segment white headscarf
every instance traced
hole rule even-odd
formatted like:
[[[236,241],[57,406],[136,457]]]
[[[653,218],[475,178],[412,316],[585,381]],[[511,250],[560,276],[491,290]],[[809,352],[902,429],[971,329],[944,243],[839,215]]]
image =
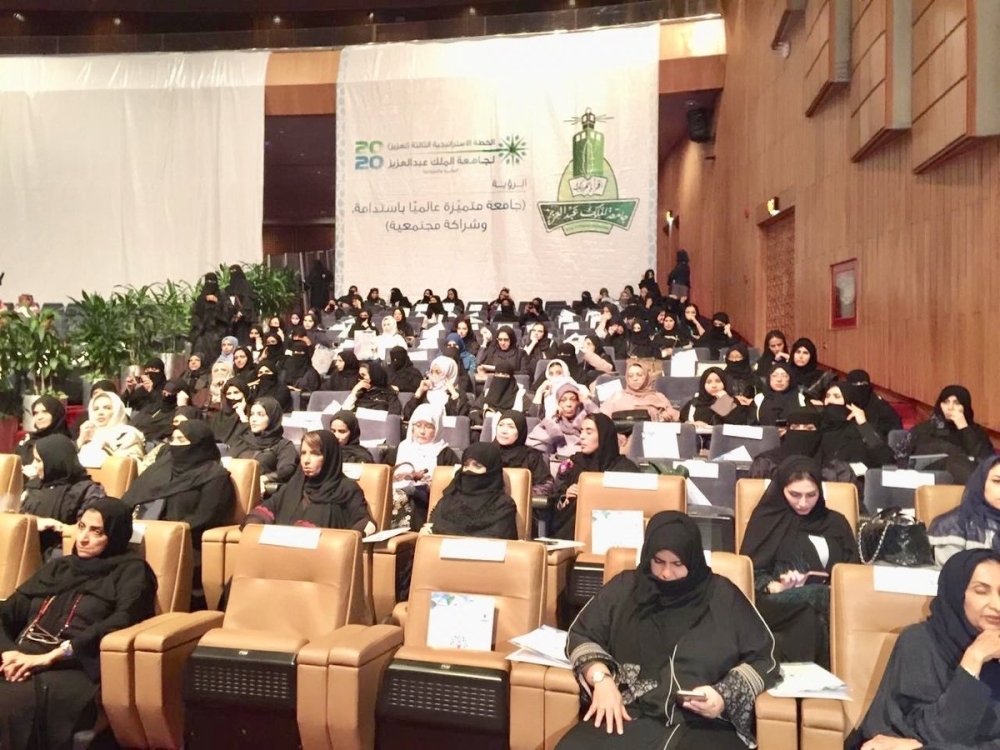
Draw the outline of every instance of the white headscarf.
[[[396,461],[397,465],[407,463],[413,466],[414,471],[426,470],[425,482],[429,483],[434,469],[437,465],[437,458],[441,451],[447,447],[447,443],[440,438],[443,411],[440,407],[436,407],[429,404],[421,404],[414,411],[409,421],[407,436],[399,445]],[[414,425],[418,422],[427,422],[433,424],[435,429],[433,442],[424,444],[418,443],[414,438]]]
[[[442,372],[442,377],[437,379],[430,375],[431,388],[426,394],[426,399],[429,404],[443,409],[450,398],[447,388],[448,384],[455,385],[458,374],[458,367],[456,362],[449,357],[439,356],[434,359],[431,364],[432,370],[436,365]]]
[[[110,419],[106,425],[97,427],[97,434],[104,430],[113,431],[122,424],[127,424],[128,418],[124,404],[120,397],[116,394],[111,392],[103,391],[93,396],[88,405],[88,417],[91,423],[97,425],[95,418],[95,401],[102,398],[106,398],[111,401],[113,410]]]

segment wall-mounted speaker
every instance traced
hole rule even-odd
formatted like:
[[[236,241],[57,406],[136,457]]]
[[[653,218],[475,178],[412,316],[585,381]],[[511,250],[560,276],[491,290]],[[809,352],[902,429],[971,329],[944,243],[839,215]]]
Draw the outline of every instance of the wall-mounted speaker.
[[[695,107],[687,111],[687,122],[689,139],[694,142],[699,143],[708,142],[712,140],[712,110],[701,107]]]

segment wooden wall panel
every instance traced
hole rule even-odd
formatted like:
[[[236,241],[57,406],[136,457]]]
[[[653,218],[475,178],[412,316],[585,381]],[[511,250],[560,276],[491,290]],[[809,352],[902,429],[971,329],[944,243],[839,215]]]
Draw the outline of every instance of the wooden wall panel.
[[[851,0],[809,0],[805,15],[806,37],[805,42],[807,63],[803,89],[806,115],[811,116],[835,90],[850,80],[851,34]]]
[[[728,62],[725,87],[717,110],[715,160],[689,159],[677,151],[664,162],[660,193],[684,190],[694,213],[681,213],[681,243],[693,249],[697,298],[708,281],[694,238],[714,248],[714,308],[729,311],[736,329],[758,344],[766,330],[765,251],[763,232],[748,214],[771,195],[795,191],[795,330],[786,333],[815,340],[821,362],[845,371],[858,367],[868,369],[877,384],[928,404],[945,384],[960,382],[971,389],[978,421],[1000,430],[1000,390],[994,386],[1000,366],[1000,349],[987,338],[1000,314],[1000,298],[995,289],[1000,262],[1000,147],[995,140],[958,156],[925,175],[912,174],[915,132],[890,141],[863,161],[852,164],[847,148],[851,109],[846,91],[834,96],[813,118],[804,118],[800,105],[806,61],[803,24],[792,30],[791,54],[786,60],[768,48],[781,9],[758,0],[726,0]],[[859,259],[859,328],[839,331],[829,329],[830,264],[854,257]],[[706,224],[699,230],[688,220],[696,216]]]

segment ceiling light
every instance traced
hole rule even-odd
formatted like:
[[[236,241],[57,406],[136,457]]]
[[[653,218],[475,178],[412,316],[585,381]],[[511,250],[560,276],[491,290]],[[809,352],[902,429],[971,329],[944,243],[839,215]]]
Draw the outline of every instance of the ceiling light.
[[[121,25],[122,21],[122,19],[121,18],[116,16],[112,20],[113,25],[117,27]]]
[[[19,12],[15,12],[14,14],[13,12],[13,18],[17,21],[22,23],[26,20],[24,15]]]
[[[282,19],[280,15],[274,15],[272,19],[273,24],[278,25],[282,24]]]
[[[469,15],[476,15],[476,9],[474,6],[470,6],[468,10]]]
[[[370,12],[368,15],[368,18],[369,22],[373,22],[375,18],[375,16],[374,12]]]

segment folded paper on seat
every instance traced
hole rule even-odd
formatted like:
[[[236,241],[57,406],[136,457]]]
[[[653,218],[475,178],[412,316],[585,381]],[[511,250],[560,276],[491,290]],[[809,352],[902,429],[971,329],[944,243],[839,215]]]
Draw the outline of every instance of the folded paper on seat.
[[[434,648],[444,648],[492,651],[492,642],[495,601],[493,597],[441,592],[432,592],[428,619],[427,646]]]

